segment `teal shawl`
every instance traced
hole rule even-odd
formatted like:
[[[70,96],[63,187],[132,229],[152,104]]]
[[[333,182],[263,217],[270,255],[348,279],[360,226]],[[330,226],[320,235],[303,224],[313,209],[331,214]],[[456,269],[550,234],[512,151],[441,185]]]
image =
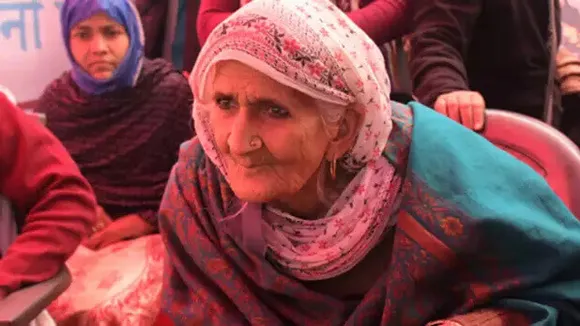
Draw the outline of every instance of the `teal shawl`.
[[[524,312],[530,325],[580,325],[580,223],[551,189],[545,180],[531,168],[495,146],[482,137],[419,103],[411,102],[412,113],[406,108],[394,109],[394,121],[400,132],[396,132],[386,152],[390,161],[406,171],[406,186],[403,207],[429,234],[437,238],[444,250],[454,258],[444,257],[457,269],[462,269],[465,284],[461,285],[471,296],[456,313],[464,313],[476,306],[489,306],[491,297],[497,298],[492,305]]]

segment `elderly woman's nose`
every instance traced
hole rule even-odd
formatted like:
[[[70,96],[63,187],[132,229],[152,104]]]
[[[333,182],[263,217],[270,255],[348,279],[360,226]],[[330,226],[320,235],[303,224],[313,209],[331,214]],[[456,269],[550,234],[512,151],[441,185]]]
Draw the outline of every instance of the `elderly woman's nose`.
[[[257,129],[248,111],[242,108],[233,120],[228,138],[228,145],[231,153],[242,155],[256,149],[251,146],[252,139],[258,137],[257,133]]]

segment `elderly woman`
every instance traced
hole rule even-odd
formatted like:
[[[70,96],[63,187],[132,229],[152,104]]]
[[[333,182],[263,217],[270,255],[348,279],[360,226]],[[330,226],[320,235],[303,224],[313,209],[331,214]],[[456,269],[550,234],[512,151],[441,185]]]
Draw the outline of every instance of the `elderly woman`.
[[[160,59],[151,61],[143,57],[144,36],[141,21],[131,0],[71,0],[64,2],[61,13],[62,34],[72,69],[49,85],[41,97],[39,111],[46,114],[48,128],[61,140],[94,190],[99,206],[99,221],[93,227],[93,233],[68,263],[75,277],[74,286],[53,306],[55,317],[67,316],[78,311],[87,311],[94,320],[105,320],[111,323],[121,320],[127,320],[135,325],[142,321],[127,319],[127,315],[157,314],[152,307],[132,306],[155,302],[161,283],[163,247],[159,236],[145,236],[157,232],[157,212],[171,168],[177,159],[180,143],[192,137],[190,109],[192,96],[186,79],[168,63]],[[128,300],[121,305],[119,301],[137,293],[144,299],[138,302]]]
[[[463,325],[577,325],[580,321],[578,282],[580,278],[580,224],[540,176],[529,167],[457,123],[415,102],[406,106],[389,101],[389,84],[380,52],[369,37],[332,4],[323,0],[256,0],[235,13],[211,33],[192,72],[190,81],[195,97],[194,115],[198,137],[182,148],[160,208],[160,230],[169,253],[159,323],[182,325],[413,325],[456,323]]]

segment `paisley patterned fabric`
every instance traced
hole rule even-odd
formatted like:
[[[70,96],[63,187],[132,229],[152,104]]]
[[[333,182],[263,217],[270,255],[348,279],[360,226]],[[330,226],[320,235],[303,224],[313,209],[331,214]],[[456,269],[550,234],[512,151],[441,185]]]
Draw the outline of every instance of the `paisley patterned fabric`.
[[[558,298],[580,299],[580,293],[573,290],[580,268],[569,263],[580,258],[580,224],[536,172],[479,136],[416,102],[409,107],[388,101],[390,89],[380,50],[333,3],[323,0],[254,0],[229,17],[210,34],[189,79],[195,96],[194,115],[198,137],[183,146],[179,160],[172,173],[160,210],[160,231],[168,251],[160,319],[180,325],[421,325],[442,320],[513,322],[509,325],[546,324],[564,319],[579,323],[577,308],[564,309],[562,299],[554,299],[552,285],[562,285]],[[290,254],[279,249],[281,223],[294,229],[301,221],[269,208],[267,204],[244,202],[236,198],[228,185],[228,175],[215,145],[208,114],[214,107],[206,85],[212,82],[216,62],[236,59],[279,82],[319,100],[354,107],[364,119],[356,144],[340,164],[359,173],[342,195],[360,198],[329,212],[325,223],[314,222],[300,233],[304,244]],[[340,228],[344,220],[365,226],[364,232],[343,232],[357,241],[376,235],[392,234],[392,249],[377,252],[378,262],[391,262],[355,297],[332,296],[313,289],[311,281],[346,275],[354,260],[356,266],[367,253],[352,244],[344,253],[351,260],[347,268],[341,267],[336,256],[325,257],[328,265],[323,265],[325,247],[318,241],[326,229],[339,238],[344,235]],[[319,251],[315,263],[308,261],[310,250]],[[367,241],[364,247],[381,249],[376,241]],[[397,201],[389,200],[395,184]]]
[[[580,260],[580,224],[540,176],[527,166],[479,136],[420,104],[414,103],[410,106],[393,105],[393,128],[384,154],[404,177],[402,195],[391,255],[384,254],[391,263],[361,300],[342,300],[310,290],[304,283],[286,274],[250,248],[244,241],[247,232],[239,229],[242,216],[236,215],[242,204],[234,196],[223,176],[204,152],[197,139],[183,147],[180,159],[173,172],[160,211],[160,229],[169,254],[165,273],[160,320],[176,325],[360,325],[418,326],[447,317],[463,325],[578,325],[580,311],[575,303],[580,299],[578,288],[580,266],[574,262]],[[257,210],[246,214],[264,215],[264,211]]]

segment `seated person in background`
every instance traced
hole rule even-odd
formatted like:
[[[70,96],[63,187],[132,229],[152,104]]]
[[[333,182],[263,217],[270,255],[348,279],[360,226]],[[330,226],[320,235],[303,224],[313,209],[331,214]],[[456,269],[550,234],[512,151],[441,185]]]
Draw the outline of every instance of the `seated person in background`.
[[[107,307],[101,301],[113,303],[121,296],[115,289],[126,290],[123,286],[135,283],[136,268],[142,267],[141,262],[153,260],[152,264],[144,265],[147,271],[160,275],[162,262],[157,250],[163,251],[159,236],[139,238],[157,232],[157,211],[172,166],[176,161],[180,144],[193,136],[191,120],[191,91],[184,76],[163,59],[148,60],[143,57],[143,28],[138,14],[131,0],[95,0],[77,1],[64,1],[61,13],[63,39],[73,68],[50,84],[41,96],[38,111],[46,114],[47,126],[63,143],[93,188],[99,205],[99,221],[93,226],[94,232],[84,243],[87,248],[100,252],[91,252],[82,246],[68,263],[73,275],[77,274],[73,285],[55,305],[71,310],[98,306],[101,312]],[[132,288],[121,295],[132,295],[135,291],[156,293],[161,285],[153,279],[143,288]],[[115,318],[124,318],[121,311],[154,313],[152,308],[138,309],[124,305]],[[102,281],[111,282],[102,296],[97,295],[103,288],[98,285]],[[103,318],[98,312],[87,308],[92,317]],[[139,250],[148,250],[153,245],[155,252],[144,252],[141,256]],[[116,255],[126,255],[132,258],[128,262]],[[110,261],[115,257],[121,263],[115,264]],[[130,242],[121,242],[129,239],[138,239]]]
[[[189,79],[195,98],[194,110],[197,138],[183,147],[160,207],[160,231],[168,251],[160,323],[183,325],[379,325],[422,326],[443,319],[465,325],[577,325],[580,321],[578,282],[580,278],[580,224],[542,178],[530,168],[481,137],[419,103],[405,105],[389,101],[390,88],[381,53],[368,36],[331,3],[321,0],[255,0],[236,12],[213,31],[204,46]],[[331,26],[337,27],[332,33],[324,33]]]
[[[0,215],[0,242],[4,248],[0,248],[0,300],[10,293],[26,285],[44,281],[52,277],[63,267],[66,260],[73,254],[83,237],[87,235],[96,218],[96,202],[90,187],[60,142],[37,121],[13,105],[4,94],[0,91],[0,195],[9,202],[15,214],[17,226],[19,231],[15,241],[9,245],[3,241],[13,236],[4,226],[9,225],[8,220],[12,216]]]
[[[409,1],[403,0],[337,0],[332,2],[336,4],[340,9],[347,13],[348,17],[373,39],[379,45],[400,37],[406,33],[410,20],[408,5]],[[220,23],[239,8],[252,0],[201,0],[200,5],[197,22],[197,34],[202,46],[212,30]],[[338,24],[345,24],[341,20]]]
[[[413,34],[410,40],[410,70],[415,95],[419,101],[471,129],[480,130],[484,123],[484,112],[486,107],[507,110],[542,119],[550,64],[549,41],[548,29],[549,23],[549,1],[507,0],[413,0],[411,5]],[[559,101],[555,101],[555,109],[559,108]],[[557,15],[558,26],[561,18]],[[554,98],[559,99],[558,93]]]
[[[38,111],[46,114],[48,128],[60,139],[93,187],[104,216],[109,216],[113,222],[92,236],[86,244],[90,248],[99,249],[116,242],[149,234],[155,232],[157,225],[156,213],[170,171],[177,158],[179,145],[192,137],[191,116],[191,92],[185,78],[163,59],[148,60],[143,57],[143,33],[140,20],[130,1],[104,0],[106,10],[99,7],[100,1],[65,1],[61,15],[63,36],[73,68],[51,83],[41,96]]]

